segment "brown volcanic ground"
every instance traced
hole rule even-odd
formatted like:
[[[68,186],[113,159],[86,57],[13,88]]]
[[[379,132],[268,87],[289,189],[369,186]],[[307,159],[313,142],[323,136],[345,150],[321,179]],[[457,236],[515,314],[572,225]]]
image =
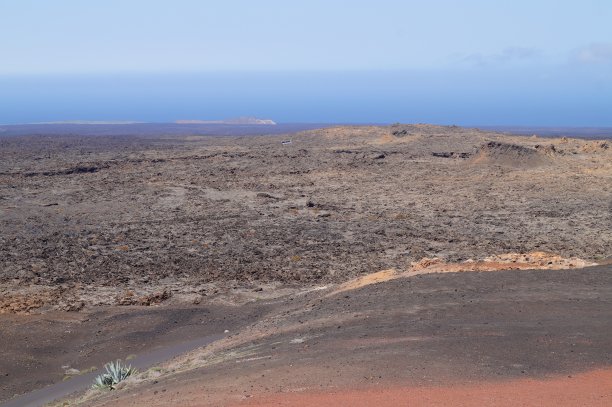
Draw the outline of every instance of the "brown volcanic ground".
[[[82,368],[177,339],[182,331],[167,328],[170,323],[194,336],[206,334],[200,312],[207,308],[214,329],[237,329],[261,319],[263,314],[282,315],[291,303],[286,295],[320,285],[331,285],[385,269],[406,277],[387,284],[396,284],[416,278],[415,266],[429,273],[465,270],[506,269],[574,267],[604,261],[612,252],[612,150],[608,141],[514,137],[470,129],[421,125],[383,127],[344,127],[310,131],[289,136],[211,137],[21,136],[0,139],[0,307],[3,343],[10,344],[0,370],[9,374],[2,384],[0,399],[61,379],[63,363]],[[555,292],[586,300],[590,288],[601,290],[598,299],[609,300],[609,278],[602,273],[582,290]],[[604,312],[592,321],[597,327],[611,320],[597,299],[570,318],[581,318],[596,309]],[[225,308],[254,300],[261,304],[224,320]],[[608,348],[597,341],[592,366],[608,366],[603,355]],[[563,330],[564,320],[556,319],[559,335],[573,335],[583,328]],[[393,322],[386,321],[365,327],[359,336]],[[499,281],[469,289],[479,294]],[[537,374],[557,373],[561,368],[553,365]],[[122,349],[113,354],[112,337],[120,341]],[[476,319],[495,321],[495,313],[489,312]],[[424,305],[434,281],[422,290]],[[574,370],[587,370],[588,363],[572,365]],[[424,319],[436,327],[434,313]],[[390,308],[404,307],[401,297]],[[325,307],[327,317],[334,314],[333,307]],[[570,302],[553,311],[559,314]]]
[[[17,137],[0,139],[0,282],[7,292],[39,286],[42,298],[31,306],[79,307],[81,302],[111,302],[128,289],[124,303],[157,302],[162,286],[176,292],[189,281],[190,295],[211,295],[228,286],[255,286],[262,282],[301,284],[342,281],[360,274],[391,268],[402,269],[426,256],[452,262],[509,252],[543,251],[590,260],[605,258],[612,252],[612,151],[606,141],[512,137],[460,128],[415,125],[394,127],[348,127],[309,131],[290,137],[292,144],[282,146],[280,137],[186,137],[182,138],[86,137]],[[103,286],[103,299],[89,295]]]

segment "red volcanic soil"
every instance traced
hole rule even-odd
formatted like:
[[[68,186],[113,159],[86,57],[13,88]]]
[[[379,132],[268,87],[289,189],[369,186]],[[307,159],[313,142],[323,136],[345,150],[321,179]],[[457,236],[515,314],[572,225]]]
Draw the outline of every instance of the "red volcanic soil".
[[[592,407],[612,405],[612,370],[598,370],[581,374],[540,380],[524,379],[499,382],[484,382],[454,386],[418,387],[391,387],[364,389],[341,389],[331,392],[315,392],[293,393],[251,398],[244,402],[235,404],[238,406],[259,407],[286,406],[298,407],[323,406],[345,406],[349,407],[373,406],[384,407],[388,406],[435,407],[482,407],[486,406],[505,407],[530,406],[551,407],[588,406]]]

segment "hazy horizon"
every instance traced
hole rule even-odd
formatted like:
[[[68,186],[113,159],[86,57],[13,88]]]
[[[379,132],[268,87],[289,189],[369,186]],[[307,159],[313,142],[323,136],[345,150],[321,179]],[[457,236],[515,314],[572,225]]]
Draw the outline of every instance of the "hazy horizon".
[[[547,0],[536,3],[521,1],[503,4],[481,0],[421,2],[382,0],[375,5],[366,1],[309,2],[301,5],[274,0],[256,2],[236,1],[213,5],[191,0],[172,2],[135,0],[128,3],[114,0],[96,4],[67,0],[46,3],[26,1],[0,4],[0,36],[11,40],[0,43],[0,123],[8,124],[75,120],[168,122],[193,119],[205,120],[247,116],[273,119],[278,122],[323,123],[368,123],[421,122],[464,125],[542,126],[612,126],[612,2],[591,0],[578,5]]]
[[[609,108],[612,104],[612,87],[586,75],[582,83],[572,85],[567,83],[569,73],[558,71],[535,84],[526,80],[521,73],[477,72],[372,72],[250,72],[182,74],[62,75],[0,77],[0,86],[3,90],[0,100],[0,123],[10,124],[78,120],[166,122],[189,119],[207,120],[251,116],[289,123],[372,123],[419,122],[464,125],[565,126],[612,126]]]

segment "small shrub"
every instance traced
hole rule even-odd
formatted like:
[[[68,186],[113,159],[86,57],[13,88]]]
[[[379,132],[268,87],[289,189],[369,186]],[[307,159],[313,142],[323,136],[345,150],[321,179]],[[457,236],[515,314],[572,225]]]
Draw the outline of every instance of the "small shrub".
[[[122,365],[118,359],[117,361],[109,363],[105,365],[106,373],[101,374],[96,377],[91,388],[114,390],[117,384],[126,379],[137,371],[130,366]]]

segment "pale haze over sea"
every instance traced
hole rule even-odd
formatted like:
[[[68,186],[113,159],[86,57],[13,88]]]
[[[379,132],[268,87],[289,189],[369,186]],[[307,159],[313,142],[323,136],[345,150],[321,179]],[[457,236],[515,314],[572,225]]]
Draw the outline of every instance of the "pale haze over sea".
[[[314,1],[299,3],[270,0],[217,3],[184,0],[171,3],[156,1],[106,1],[98,8],[80,1],[60,0],[52,2],[1,2],[0,38],[11,39],[0,42],[0,124],[80,120],[166,122],[194,119],[208,120],[247,116],[273,119],[280,123],[371,123],[416,122],[467,125],[564,126],[612,126],[612,1],[589,0],[578,3],[552,1],[499,3],[481,0],[420,2],[412,1]]]

